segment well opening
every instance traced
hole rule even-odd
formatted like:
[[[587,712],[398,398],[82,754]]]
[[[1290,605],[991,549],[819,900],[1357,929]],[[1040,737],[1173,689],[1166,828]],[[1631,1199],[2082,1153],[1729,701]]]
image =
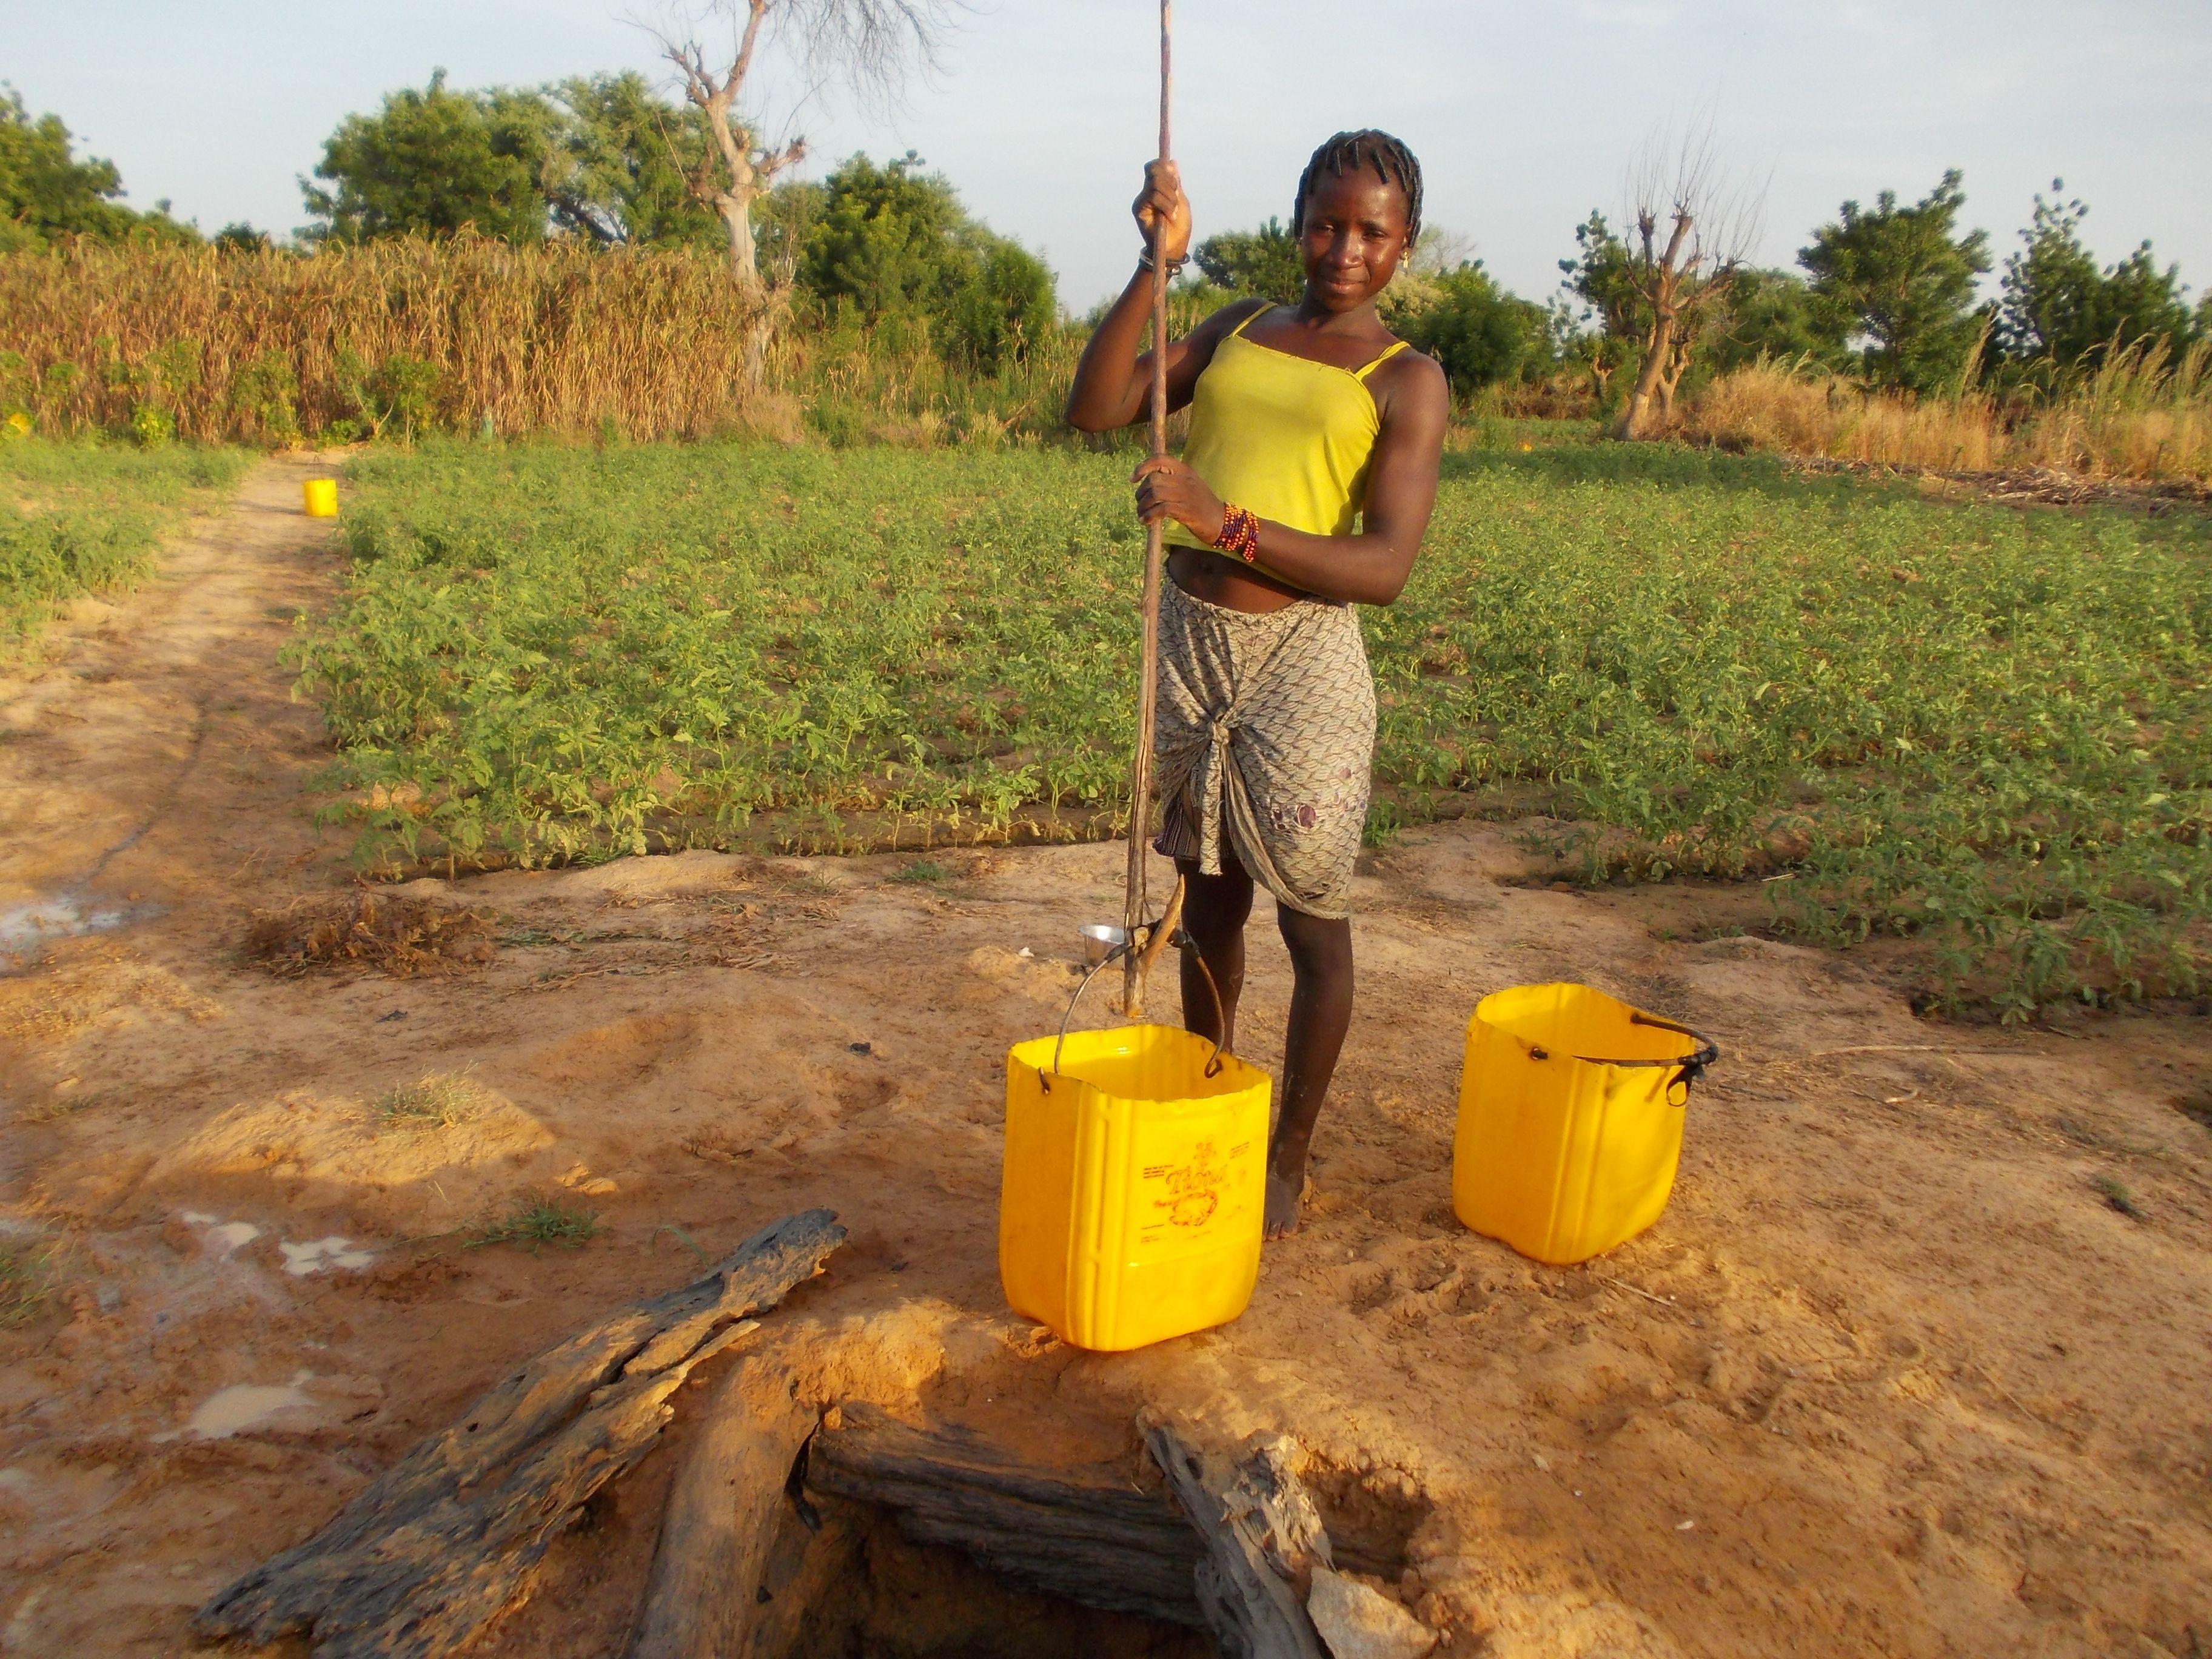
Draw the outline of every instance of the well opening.
[[[1432,1512],[1435,1504],[1418,1480],[1405,1471],[1390,1468],[1357,1468],[1317,1460],[1304,1470],[1303,1480],[1328,1530],[1334,1563],[1344,1570],[1396,1583],[1408,1568],[1411,1541]]]
[[[1087,1607],[1073,1598],[1024,1589],[952,1547],[915,1542],[902,1532],[900,1514],[889,1507],[833,1498],[811,1499],[812,1526],[794,1504],[787,1514],[770,1562],[769,1601],[759,1606],[752,1651],[777,1659],[1216,1659],[1219,1650],[1208,1632],[1143,1614]]]

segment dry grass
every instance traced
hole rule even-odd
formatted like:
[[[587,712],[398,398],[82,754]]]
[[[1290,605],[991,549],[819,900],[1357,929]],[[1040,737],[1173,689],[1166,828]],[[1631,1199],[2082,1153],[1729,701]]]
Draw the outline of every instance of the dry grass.
[[[39,1241],[16,1238],[0,1241],[0,1329],[12,1329],[37,1317],[46,1307],[52,1292],[52,1249],[49,1244]]]
[[[374,1106],[389,1125],[397,1128],[425,1132],[453,1127],[477,1115],[483,1104],[483,1091],[465,1074],[428,1073],[412,1084],[397,1086],[378,1097]]]
[[[2199,344],[2175,361],[2156,345],[2119,352],[2057,396],[2007,403],[1978,392],[1929,400],[1866,392],[1844,380],[1770,362],[1740,370],[1714,380],[1692,402],[1684,416],[1680,435],[1733,450],[1769,450],[1946,473],[2033,465],[2097,478],[2212,483],[2212,348]]]
[[[612,436],[637,441],[752,433],[790,441],[811,435],[836,442],[998,442],[1054,429],[1080,340],[1063,330],[995,374],[950,367],[921,331],[785,325],[769,356],[766,388],[744,398],[742,368],[751,316],[718,258],[698,251],[599,252],[558,245],[523,247],[465,236],[436,242],[409,239],[325,249],[309,258],[281,252],[76,243],[52,252],[0,254],[0,416],[21,410],[45,433],[122,432],[255,443],[429,430]]]
[[[11,391],[48,433],[125,428],[145,405],[170,415],[180,438],[276,442],[363,416],[362,386],[394,358],[434,366],[434,381],[421,391],[438,425],[472,428],[488,415],[499,432],[595,433],[609,426],[628,438],[689,437],[729,430],[741,422],[736,399],[749,313],[718,260],[690,252],[605,252],[461,238],[444,243],[399,240],[326,250],[312,258],[208,247],[117,247],[91,243],[0,258],[0,348],[14,354]]]
[[[472,971],[489,963],[495,951],[490,915],[477,910],[441,907],[417,900],[359,892],[332,900],[301,901],[280,910],[256,915],[243,943],[244,955],[275,973],[290,977],[321,969],[374,969],[394,979]]]

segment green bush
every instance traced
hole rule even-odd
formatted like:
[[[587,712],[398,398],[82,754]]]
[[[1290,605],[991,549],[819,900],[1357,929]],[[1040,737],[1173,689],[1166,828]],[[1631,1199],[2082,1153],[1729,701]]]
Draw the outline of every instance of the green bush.
[[[1429,280],[1435,296],[1401,322],[1398,332],[1442,365],[1455,392],[1463,398],[1488,386],[1519,380],[1527,371],[1549,366],[1547,314],[1544,308],[1503,290],[1478,262],[1468,262]]]

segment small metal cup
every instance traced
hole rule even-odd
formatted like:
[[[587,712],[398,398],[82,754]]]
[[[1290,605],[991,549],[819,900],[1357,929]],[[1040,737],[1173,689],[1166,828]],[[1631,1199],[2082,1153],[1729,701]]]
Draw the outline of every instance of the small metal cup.
[[[1103,963],[1116,951],[1128,945],[1129,932],[1123,927],[1104,924],[1085,924],[1079,929],[1086,963],[1092,966]]]

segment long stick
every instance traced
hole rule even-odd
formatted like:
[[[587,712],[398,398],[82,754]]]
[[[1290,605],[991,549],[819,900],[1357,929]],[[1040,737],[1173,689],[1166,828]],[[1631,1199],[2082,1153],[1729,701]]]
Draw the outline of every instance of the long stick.
[[[1152,759],[1158,670],[1158,634],[1163,555],[1163,526],[1147,526],[1142,603],[1142,645],[1138,737],[1133,763],[1125,897],[1125,927],[1132,935],[1146,921],[1146,861],[1149,850]],[[1151,453],[1155,458],[1167,453],[1167,219],[1156,219],[1152,239]],[[1171,0],[1160,0],[1160,98],[1158,161],[1164,167],[1170,157],[1171,64]],[[1124,1014],[1129,1019],[1142,1019],[1152,954],[1132,950],[1125,960]]]

